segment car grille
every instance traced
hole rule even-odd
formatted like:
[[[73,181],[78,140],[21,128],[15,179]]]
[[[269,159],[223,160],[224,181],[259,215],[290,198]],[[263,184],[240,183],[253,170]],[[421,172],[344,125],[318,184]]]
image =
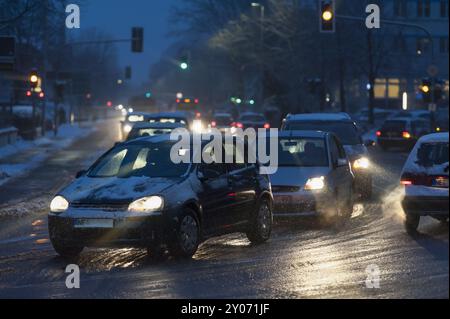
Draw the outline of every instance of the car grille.
[[[300,187],[296,186],[272,186],[272,192],[275,193],[291,193],[298,192],[300,189]]]
[[[72,203],[71,202],[70,207],[80,209],[91,209],[107,211],[125,211],[127,210],[129,205],[127,204],[112,204],[82,203]]]

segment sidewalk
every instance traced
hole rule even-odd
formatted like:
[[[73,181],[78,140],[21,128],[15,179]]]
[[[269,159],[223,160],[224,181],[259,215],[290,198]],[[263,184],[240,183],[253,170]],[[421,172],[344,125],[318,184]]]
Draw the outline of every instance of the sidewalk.
[[[96,125],[93,123],[83,123],[81,127],[78,123],[72,125],[68,124],[62,125],[59,129],[58,135],[54,137],[52,132],[48,132],[46,136],[32,141],[28,141],[20,140],[16,143],[12,145],[8,145],[0,148],[0,185],[4,184],[12,178],[17,177],[26,173],[36,167],[54,152],[65,148],[77,140],[90,134],[96,130]]]

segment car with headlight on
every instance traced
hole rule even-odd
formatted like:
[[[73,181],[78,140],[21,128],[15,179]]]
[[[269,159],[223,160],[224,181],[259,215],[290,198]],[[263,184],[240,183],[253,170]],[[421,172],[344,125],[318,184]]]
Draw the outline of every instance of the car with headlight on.
[[[133,127],[136,123],[145,122],[149,120],[150,113],[140,112],[131,112],[126,115],[124,120],[120,122],[120,128],[121,138],[122,140],[126,139],[128,135],[131,131]]]
[[[354,177],[344,148],[337,137],[333,133],[313,131],[282,131],[278,136],[278,169],[274,174],[270,175],[274,200],[274,217],[317,217],[328,224],[333,223],[339,223],[350,217],[353,211],[353,189]]]
[[[355,194],[357,194],[364,200],[371,200],[373,187],[372,183],[373,175],[368,149],[367,147],[374,145],[374,141],[370,140],[363,140],[360,131],[355,123],[347,113],[312,113],[310,114],[302,114],[288,115],[283,122],[282,130],[308,130],[334,133],[338,138],[342,144],[351,163],[352,169],[355,179],[354,185],[355,187]]]
[[[75,181],[60,191],[52,201],[48,218],[49,228],[49,237],[56,252],[63,257],[74,257],[79,255],[85,247],[138,247],[147,248],[150,254],[167,249],[173,256],[188,257],[193,256],[201,242],[213,236],[236,232],[244,232],[252,243],[261,243],[269,239],[272,227],[272,204],[273,200],[268,176],[260,173],[259,165],[245,162],[237,164],[223,164],[214,157],[214,151],[208,140],[202,142],[202,151],[213,158],[212,164],[176,163],[172,160],[173,150],[179,154],[195,156],[192,137],[190,149],[175,149],[176,141],[171,141],[167,134],[155,137],[142,138],[117,145],[102,156],[86,171],[79,172]]]
[[[449,133],[436,133],[424,136],[419,140],[410,154],[402,172],[401,179],[401,183],[404,187],[404,196],[402,200],[402,204],[405,215],[405,226],[408,233],[415,234],[419,226],[420,219],[425,216],[429,216],[438,220],[448,223],[449,215]]]
[[[164,123],[156,122],[154,123],[146,122],[135,123],[130,133],[128,134],[127,141],[143,137],[151,137],[166,134],[171,134],[175,129],[182,128],[186,128],[186,125],[181,123]]]

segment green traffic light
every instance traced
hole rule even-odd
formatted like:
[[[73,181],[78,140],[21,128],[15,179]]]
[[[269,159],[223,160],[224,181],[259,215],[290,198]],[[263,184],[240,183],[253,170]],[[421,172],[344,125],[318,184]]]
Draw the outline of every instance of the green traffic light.
[[[254,105],[255,104],[255,100],[251,99],[249,102],[250,105]]]
[[[189,69],[187,68],[189,67],[188,64],[186,62],[184,62],[180,64],[180,68],[183,70]]]
[[[152,94],[149,92],[148,92],[145,94],[146,98],[149,98],[147,99],[151,98]]]

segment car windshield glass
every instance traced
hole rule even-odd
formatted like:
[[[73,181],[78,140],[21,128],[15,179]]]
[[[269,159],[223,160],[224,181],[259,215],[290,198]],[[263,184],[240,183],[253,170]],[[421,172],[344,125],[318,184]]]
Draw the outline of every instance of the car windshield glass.
[[[436,165],[441,165],[449,162],[449,143],[425,143],[420,146],[418,153],[418,159],[417,164],[422,165],[420,166],[428,167]]]
[[[295,130],[316,131],[331,132],[335,134],[340,140],[342,144],[347,145],[356,145],[361,143],[357,129],[352,123],[348,122],[317,121],[299,121],[297,122],[291,122],[286,124],[286,130]]]
[[[172,147],[172,143],[159,143],[157,144],[127,145],[118,147],[109,152],[103,157],[92,167],[88,173],[89,177],[143,177],[179,177],[185,174],[188,170],[189,164],[176,164],[171,161],[170,156],[170,152]]]
[[[141,137],[148,137],[166,134],[170,134],[173,130],[170,128],[149,128],[147,129],[140,129],[132,130],[132,131],[129,135],[128,139],[133,139]]]
[[[150,119],[149,123],[177,123],[186,124],[186,120],[179,118],[153,118],[155,119]]]
[[[218,124],[216,125],[229,125],[232,121],[230,117],[227,117],[223,116],[221,117],[217,117],[213,120]]]
[[[280,167],[328,167],[328,159],[325,141],[323,138],[279,138],[279,154],[278,163]]]
[[[263,116],[257,115],[245,115],[240,118],[241,121],[261,122],[265,121],[265,118]]]
[[[386,121],[383,125],[382,129],[385,130],[404,130],[406,127],[406,121]]]

